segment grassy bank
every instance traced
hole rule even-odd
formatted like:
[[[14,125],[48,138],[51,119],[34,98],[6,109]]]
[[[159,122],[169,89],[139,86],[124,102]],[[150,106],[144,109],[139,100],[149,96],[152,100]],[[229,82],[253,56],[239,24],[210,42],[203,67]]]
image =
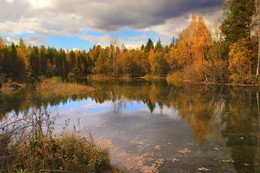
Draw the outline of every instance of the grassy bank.
[[[55,77],[53,78],[51,78],[45,79],[37,85],[36,90],[41,93],[47,93],[50,95],[66,95],[79,94],[89,92],[94,90],[95,89],[84,85],[83,85],[76,83],[74,83],[62,82],[61,78]]]
[[[175,72],[177,73],[173,73],[167,76],[166,79],[169,83],[174,85],[178,85],[182,83],[191,83],[196,84],[213,85],[218,85],[235,86],[242,86],[247,87],[245,86],[252,87],[258,87],[260,86],[260,82],[259,79],[254,79],[256,80],[251,83],[246,83],[232,82],[234,83],[229,82],[225,82],[219,83],[221,82],[207,81],[200,81],[189,79],[185,79],[185,78],[184,74],[180,72]]]
[[[130,79],[134,78],[129,75],[121,75],[114,77],[116,76],[111,75],[95,74],[91,74],[93,75],[89,75],[88,74],[87,79],[92,80],[106,80],[121,79],[125,79],[127,80]]]

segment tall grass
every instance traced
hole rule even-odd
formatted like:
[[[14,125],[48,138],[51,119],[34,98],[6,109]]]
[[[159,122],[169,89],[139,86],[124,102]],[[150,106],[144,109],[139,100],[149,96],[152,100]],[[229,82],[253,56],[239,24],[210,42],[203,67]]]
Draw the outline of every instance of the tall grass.
[[[0,123],[0,173],[12,173],[19,172],[21,173],[58,172],[100,173],[120,173],[122,171],[110,163],[109,153],[108,149],[101,149],[101,147],[95,145],[93,141],[87,138],[75,134],[58,136],[58,137],[52,135],[52,133],[46,133],[50,131],[48,129],[45,133],[46,127],[51,128],[49,125],[52,120],[50,114],[45,110],[41,108],[36,108],[32,113],[26,116],[22,116],[18,117],[14,116],[10,119]]]
[[[53,78],[45,79],[41,82],[40,82],[36,88],[37,91],[43,93],[47,93],[50,95],[66,95],[79,94],[89,92],[94,90],[95,89],[84,85],[83,85],[76,83],[74,83],[62,82],[61,78],[55,77]]]

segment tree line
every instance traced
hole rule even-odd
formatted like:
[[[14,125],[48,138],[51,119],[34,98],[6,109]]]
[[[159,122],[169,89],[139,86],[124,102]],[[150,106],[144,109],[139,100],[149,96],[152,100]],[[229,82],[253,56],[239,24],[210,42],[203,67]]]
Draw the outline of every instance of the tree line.
[[[259,21],[259,9],[257,9],[257,0],[227,0],[224,5],[224,17],[221,22],[217,22],[214,31],[210,31],[207,27],[202,16],[192,15],[192,19],[188,27],[182,31],[177,39],[173,39],[171,43],[167,45],[162,44],[160,40],[155,44],[150,38],[146,44],[136,49],[129,49],[112,44],[106,47],[96,45],[88,51],[82,50],[67,50],[41,46],[27,46],[21,38],[19,44],[4,45],[2,40],[0,40],[0,77],[3,80],[11,80],[23,82],[27,80],[53,76],[72,77],[86,76],[92,74],[97,74],[106,75],[114,77],[126,76],[133,77],[139,77],[147,75],[152,75],[164,77],[175,80],[186,80],[202,82],[259,84],[259,52]]]

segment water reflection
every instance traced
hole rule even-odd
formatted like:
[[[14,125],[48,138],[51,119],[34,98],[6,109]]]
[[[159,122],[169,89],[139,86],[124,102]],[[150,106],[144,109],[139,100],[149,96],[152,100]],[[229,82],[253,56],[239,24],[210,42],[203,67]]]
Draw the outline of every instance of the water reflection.
[[[154,171],[167,172],[182,170],[193,172],[205,171],[224,172],[259,172],[260,154],[260,131],[259,100],[256,93],[260,93],[256,88],[250,88],[219,86],[205,86],[193,84],[188,84],[177,86],[170,85],[164,80],[149,81],[141,80],[136,81],[128,81],[90,82],[87,84],[97,89],[89,94],[69,96],[56,96],[52,97],[44,95],[44,93],[35,93],[28,91],[23,91],[10,95],[0,95],[0,113],[3,117],[10,112],[27,112],[31,106],[55,106],[62,117],[57,122],[57,124],[64,124],[65,120],[70,120],[70,123],[65,130],[70,131],[79,131],[89,133],[90,130],[97,139],[110,139],[115,146],[119,149],[115,150],[122,155],[127,155],[133,161],[137,157],[135,164],[125,158],[128,164],[137,165],[128,167],[129,170],[136,172]],[[115,156],[114,161],[122,164],[122,158]],[[58,134],[65,131],[57,125],[56,131]]]

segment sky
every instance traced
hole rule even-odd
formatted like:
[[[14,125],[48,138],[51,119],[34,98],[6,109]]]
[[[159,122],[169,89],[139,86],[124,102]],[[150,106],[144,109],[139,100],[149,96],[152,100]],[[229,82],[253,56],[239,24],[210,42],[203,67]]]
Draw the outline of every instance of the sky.
[[[224,0],[0,0],[0,36],[6,44],[13,42],[17,43],[21,37],[28,45],[43,45],[58,48],[88,50],[95,45],[99,44],[105,46],[115,43],[121,46],[123,45],[128,48],[137,48],[146,43],[149,37],[155,42],[159,40],[166,44],[170,42],[173,37],[177,38],[181,31],[188,26],[190,20],[191,14],[203,15],[206,24],[210,29],[213,25],[214,21],[222,16],[222,5]]]

